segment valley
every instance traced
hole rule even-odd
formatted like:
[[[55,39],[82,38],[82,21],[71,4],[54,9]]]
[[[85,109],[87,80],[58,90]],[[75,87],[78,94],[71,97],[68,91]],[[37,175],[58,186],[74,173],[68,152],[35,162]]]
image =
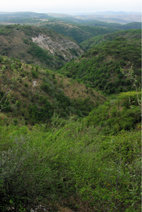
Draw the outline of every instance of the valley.
[[[81,55],[83,51],[77,44],[69,39],[62,36],[50,30],[37,27],[33,26],[9,25],[7,26],[1,26],[0,29],[0,54],[3,55],[20,59],[25,62],[39,65],[53,69],[56,69],[62,66],[65,62],[69,61],[74,58]]]
[[[141,94],[141,25],[138,14],[132,16],[128,14],[78,15],[49,14],[29,12],[19,12],[15,13],[0,13],[0,198],[0,212],[44,212],[108,212],[112,211],[139,212],[141,207],[140,189],[141,179]]]

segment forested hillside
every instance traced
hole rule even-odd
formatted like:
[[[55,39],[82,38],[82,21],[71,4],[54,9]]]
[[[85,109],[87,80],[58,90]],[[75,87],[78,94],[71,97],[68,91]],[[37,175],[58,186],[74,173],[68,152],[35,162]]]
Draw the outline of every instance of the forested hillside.
[[[15,211],[23,210],[30,211],[31,207],[35,211],[62,211],[66,210],[83,212],[88,211],[92,212],[97,211],[140,211],[141,200],[140,197],[140,185],[141,181],[140,172],[140,112],[140,108],[137,97],[137,92],[122,93],[117,99],[116,97],[111,99],[103,105],[99,106],[84,119],[80,120],[66,120],[53,116],[50,126],[42,125],[36,125],[32,127],[23,126],[21,127],[12,125],[0,127],[0,138],[1,142],[0,151],[1,159],[2,163],[0,164],[1,188],[0,193],[2,198],[0,199],[1,210],[6,211],[8,207],[12,211],[13,207]]]
[[[66,62],[81,55],[83,51],[76,43],[71,40],[60,35],[48,29],[42,28],[35,26],[12,25],[5,26],[1,25],[3,26],[0,26],[0,54],[6,56],[18,58],[27,63],[40,65],[46,67],[54,69],[56,69],[62,66]]]
[[[140,30],[136,30],[132,29],[133,30],[126,30],[112,33],[108,33],[105,35],[101,35],[95,36],[81,43],[81,47],[85,50],[86,50],[90,49],[94,47],[95,49],[96,45],[97,45],[105,41],[112,41],[114,39],[120,39],[124,37],[125,40],[129,39],[129,43],[131,39],[132,41],[138,39],[140,42],[140,35],[141,31]],[[123,26],[125,26],[124,24]]]
[[[139,212],[141,207],[140,189],[141,177],[141,162],[140,158],[141,152],[141,80],[141,32],[139,28],[139,23],[131,23],[123,25],[116,23],[107,23],[81,16],[75,17],[63,15],[52,15],[32,13],[22,13],[0,14],[0,22],[4,24],[0,26],[0,211],[5,212],[109,212]],[[19,25],[9,25],[8,21],[15,24],[19,20]]]
[[[51,118],[55,113],[61,117],[65,118],[69,116],[74,115],[81,117],[88,114],[95,105],[97,105],[105,100],[105,97],[94,90],[86,87],[85,85],[77,83],[77,82],[52,72],[47,69],[43,69],[37,66],[29,65],[22,63],[18,60],[10,59],[6,57],[0,57],[0,103],[1,118],[8,122],[15,123],[19,122],[29,124],[42,123],[46,123],[50,122]]]
[[[135,22],[126,24],[110,23],[103,22],[99,21],[90,20],[86,21],[87,22],[81,20],[75,21],[74,19],[69,21],[65,21],[67,20],[65,19],[61,20],[54,20],[41,23],[40,24],[43,28],[47,28],[53,30],[58,33],[68,37],[80,44],[81,42],[85,41],[90,38],[90,39],[97,36],[103,35],[117,31],[123,30],[136,29],[141,29],[141,23],[139,22]]]
[[[72,78],[77,79],[81,82],[83,82],[89,86],[103,91],[105,93],[109,94],[116,93],[124,91],[139,89],[140,87],[141,63],[140,56],[141,52],[140,43],[140,35],[141,35],[139,30],[132,31],[120,32],[111,35],[107,35],[99,38],[94,41],[93,47],[84,54],[80,59],[74,60],[64,66],[61,70],[61,72]]]
[[[41,24],[42,27],[47,28],[53,30],[58,33],[68,37],[72,39],[78,43],[80,43],[79,44],[85,40],[86,40],[94,36],[101,35],[102,35],[113,32],[113,31],[117,31],[118,29],[108,24],[105,24],[105,26],[96,24],[95,26],[85,24],[77,23],[79,24],[72,22],[65,22],[64,20],[62,21],[50,21],[45,24],[46,23]]]

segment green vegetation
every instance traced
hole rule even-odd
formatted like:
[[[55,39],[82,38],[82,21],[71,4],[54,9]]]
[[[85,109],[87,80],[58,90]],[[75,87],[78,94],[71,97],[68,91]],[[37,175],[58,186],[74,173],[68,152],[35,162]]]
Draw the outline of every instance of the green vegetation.
[[[88,40],[85,40],[85,41],[81,43],[81,47],[86,50],[93,48],[94,48],[98,45],[106,41],[111,41],[116,39],[116,38],[121,40],[123,38],[128,41],[131,42],[129,41],[135,42],[132,40],[136,40],[136,39],[140,40],[140,35],[141,31],[140,30],[136,30],[132,29],[133,30],[126,30],[122,31],[122,30],[117,32],[111,33],[109,33],[105,35],[100,35],[93,37]]]
[[[97,129],[91,126],[86,126],[84,122],[72,121],[62,122],[64,121],[54,117],[52,121],[52,128],[47,128],[36,126],[30,130],[26,127],[16,127],[12,126],[6,127],[0,127],[0,137],[1,141],[0,150],[0,155],[2,163],[0,165],[0,176],[1,180],[0,185],[1,188],[0,193],[2,198],[0,203],[1,207],[1,211],[5,211],[9,208],[13,208],[17,211],[29,211],[39,205],[43,205],[43,207],[50,211],[58,211],[59,207],[67,207],[75,211],[104,211],[140,211],[140,205],[140,134],[139,130],[117,132],[117,135],[103,135],[101,132],[98,136]]]
[[[31,12],[11,12],[13,13],[9,12],[11,13],[0,13],[0,23],[7,23],[22,24],[33,24],[38,23],[40,19],[44,18],[45,19],[50,17],[46,14],[37,13]],[[51,17],[50,19],[52,19]]]
[[[87,39],[91,39],[95,36],[108,35],[106,34],[122,30],[137,29],[141,30],[141,23],[139,22],[134,22],[126,24],[110,23],[108,23],[91,19],[74,19],[73,17],[71,18],[60,18],[50,21],[41,23],[42,28],[45,28],[53,30],[58,33],[68,37],[74,40],[78,43],[81,44],[81,42],[87,42]]]
[[[121,212],[139,212],[141,205],[140,190],[141,176],[141,162],[140,158],[141,152],[141,132],[140,107],[141,103],[140,74],[141,63],[140,58],[140,30],[132,30],[103,34],[120,28],[120,24],[107,24],[102,22],[89,20],[79,20],[69,17],[64,20],[64,24],[56,28],[79,42],[86,38],[78,34],[83,31],[87,34],[99,35],[85,41],[80,44],[85,51],[85,54],[73,60],[74,56],[79,56],[82,51],[75,43],[45,28],[30,26],[17,25],[0,27],[0,43],[1,47],[0,54],[20,58],[21,60],[0,55],[0,198],[0,211],[5,212],[40,212],[44,211],[57,212],[73,211],[80,212]],[[63,42],[66,47],[61,51],[54,54],[41,47],[48,37],[49,45],[53,44],[51,52]],[[73,59],[58,71],[50,71],[47,67],[57,68],[62,66],[66,61]],[[27,13],[28,18],[36,14]],[[137,25],[130,24],[130,28]],[[46,16],[39,14],[41,18]],[[72,25],[74,29],[68,29]],[[38,40],[43,44],[40,46]],[[75,49],[70,46],[74,45]],[[42,64],[41,68],[38,64]],[[27,64],[22,61],[27,61]]]
[[[45,28],[53,30],[58,33],[68,37],[74,40],[78,43],[80,43],[94,36],[108,34],[106,33],[110,33],[117,30],[115,28],[111,28],[108,26],[105,27],[101,26],[95,26],[81,25],[73,23],[68,23],[61,21],[53,21],[51,22],[47,22],[47,23],[42,25],[43,28]]]
[[[109,39],[95,46],[79,59],[66,64],[61,70],[61,72],[72,78],[77,79],[81,82],[83,82],[89,86],[95,88],[104,92],[108,94],[117,93],[124,91],[135,90],[134,85],[133,87],[134,82],[132,82],[133,77],[135,78],[137,82],[136,85],[139,90],[140,86],[140,77],[141,63],[140,56],[141,52],[140,45],[140,31],[129,31],[112,34],[112,36],[108,34]],[[128,77],[131,73],[134,76]],[[112,41],[108,40],[112,38]]]
[[[141,180],[140,175],[140,107],[139,103],[140,93],[134,92],[120,93],[118,97],[112,96],[103,104],[97,107],[84,119],[74,120],[75,117],[66,120],[55,115],[51,117],[47,110],[43,111],[42,123],[46,120],[51,119],[50,124],[46,125],[36,125],[28,127],[24,126],[21,127],[12,125],[4,126],[5,120],[4,114],[0,116],[1,123],[0,132],[0,156],[2,163],[0,163],[0,193],[1,197],[0,204],[1,211],[14,208],[15,211],[30,211],[31,208],[38,208],[40,205],[47,210],[52,211],[60,211],[59,208],[68,208],[77,211],[128,211],[140,211],[140,184]],[[31,116],[39,113],[34,106],[30,112]],[[46,84],[42,84],[42,89],[48,92],[50,88]],[[63,106],[66,97],[62,97],[60,104]],[[50,112],[52,111],[47,101],[46,106]],[[69,109],[69,102],[66,103]],[[34,124],[36,120],[34,116]],[[84,105],[80,104],[81,108]]]
[[[11,26],[6,26],[8,27],[2,26],[0,26],[0,35],[9,35],[7,34],[11,33]]]
[[[123,28],[127,29],[129,27],[129,23],[128,26],[127,27],[127,23],[133,22],[132,26],[134,30],[138,25],[138,23],[139,23],[139,28],[141,28],[140,24],[140,17],[140,13],[126,13],[121,12],[119,13],[110,13],[112,12],[97,14],[72,16],[63,14],[49,14],[45,13],[25,12],[6,12],[4,13],[0,13],[0,23],[9,23],[28,24],[41,24],[44,22],[52,21],[56,23],[57,21],[61,21],[65,23],[75,24],[92,26],[96,26],[111,27],[120,29]],[[134,22],[138,20],[139,22]]]
[[[45,68],[55,69],[59,69],[60,68],[67,62],[78,56],[80,56],[83,52],[83,51],[78,44],[70,39],[60,35],[53,31],[45,27],[41,27],[24,25],[20,25],[16,24],[17,25],[1,25],[0,28],[0,55],[8,56],[9,57],[13,58],[17,58],[29,64],[34,64],[39,65]],[[36,41],[33,40],[36,39]]]
[[[92,111],[86,119],[86,123],[89,125],[93,125],[94,126],[98,129],[98,134],[101,128],[101,133],[108,134],[116,134],[120,131],[123,130],[130,130],[134,129],[136,125],[140,123],[141,117],[141,112],[139,102],[140,97],[141,99],[141,93],[133,92],[125,92],[127,93],[122,93],[118,95],[117,100],[116,97],[112,98],[104,104],[100,106],[99,106]]]
[[[84,86],[78,83],[72,81],[72,82],[65,78],[46,69],[41,69],[40,67],[31,65],[27,65],[23,63],[18,60],[10,59],[6,57],[0,57],[0,112],[6,113],[7,118],[7,122],[12,121],[12,116],[19,122],[27,124],[33,124],[42,122],[48,123],[53,115],[55,113],[62,117],[66,118],[71,115],[75,115],[81,117],[87,115],[93,108],[96,105],[100,102],[103,102],[105,98],[100,94],[91,90]]]
[[[41,62],[41,63],[45,64],[49,67],[50,65],[50,67],[54,67],[55,65],[54,66],[54,61],[53,56],[49,54],[49,52],[39,47],[37,44],[33,43],[32,42],[30,49],[29,47],[28,53],[29,53],[34,57],[40,60]]]

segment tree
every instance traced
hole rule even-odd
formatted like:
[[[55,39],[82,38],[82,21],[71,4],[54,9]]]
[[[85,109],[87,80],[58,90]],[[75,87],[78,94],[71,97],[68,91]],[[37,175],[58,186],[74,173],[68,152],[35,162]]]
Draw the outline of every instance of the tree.
[[[121,73],[125,75],[126,79],[130,81],[132,85],[132,87],[137,93],[137,101],[138,105],[141,105],[141,99],[139,95],[138,96],[138,92],[140,89],[139,83],[136,75],[134,72],[133,66],[131,65],[132,66],[128,69],[120,69]]]

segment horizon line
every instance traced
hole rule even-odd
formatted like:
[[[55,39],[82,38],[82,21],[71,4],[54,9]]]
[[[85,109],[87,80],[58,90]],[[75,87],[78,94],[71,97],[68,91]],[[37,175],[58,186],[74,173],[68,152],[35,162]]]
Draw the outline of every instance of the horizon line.
[[[37,11],[27,10],[23,11],[19,10],[14,10],[16,11],[0,11],[0,13],[38,13],[49,14],[47,13],[56,14],[64,14],[69,15],[70,13],[70,15],[74,13],[75,14],[76,12],[76,14],[78,13],[83,14],[81,13],[85,14],[89,14],[100,13],[140,13],[141,15],[141,11],[129,11],[123,10],[125,11],[121,10],[120,11],[112,10],[106,10],[90,11],[67,11],[69,12],[61,11],[62,12],[56,11],[46,11],[48,12],[41,11]]]

